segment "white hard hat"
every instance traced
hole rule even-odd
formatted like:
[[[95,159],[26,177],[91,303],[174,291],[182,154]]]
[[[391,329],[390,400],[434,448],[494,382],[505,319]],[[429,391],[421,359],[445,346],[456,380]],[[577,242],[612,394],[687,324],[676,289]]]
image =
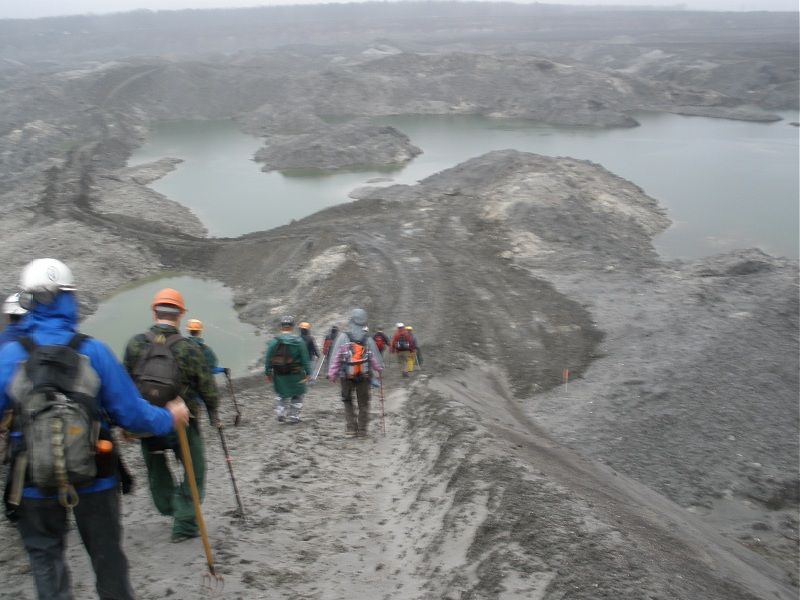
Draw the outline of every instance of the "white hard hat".
[[[401,328],[404,327],[404,323],[400,322],[399,321],[396,325],[397,328]]]
[[[59,291],[76,291],[71,270],[62,262],[56,259],[48,258],[34,259],[23,269],[20,280],[21,291],[33,293],[44,292],[55,293]]]
[[[20,293],[16,293],[7,297],[3,305],[3,313],[9,315],[25,315],[28,311],[20,305]]]

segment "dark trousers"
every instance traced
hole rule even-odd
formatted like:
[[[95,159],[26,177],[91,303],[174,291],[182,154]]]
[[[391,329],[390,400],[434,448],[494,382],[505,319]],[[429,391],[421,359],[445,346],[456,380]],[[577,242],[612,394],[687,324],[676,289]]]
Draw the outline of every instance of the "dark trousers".
[[[100,600],[133,600],[134,596],[129,580],[128,563],[121,546],[122,530],[119,509],[119,495],[116,489],[81,495],[79,502],[73,509],[78,531],[91,560],[96,577],[96,589]],[[29,558],[39,600],[74,600],[70,589],[70,577],[64,554],[66,545],[67,523],[67,511],[54,499],[39,500],[23,499],[16,524]]]
[[[173,451],[178,460],[183,463],[176,433],[168,436],[142,439],[141,447],[148,474],[149,487],[155,506],[161,514],[173,517],[172,535],[198,536],[198,529],[190,487],[185,475],[180,481],[176,482],[170,469],[165,452]],[[192,425],[186,428],[187,439],[196,483],[201,501],[204,497],[205,481],[205,467],[203,439],[197,425]]]
[[[369,416],[370,392],[370,383],[369,378],[365,377],[357,381],[352,380],[345,378],[342,379],[342,399],[344,404],[346,423],[346,431],[352,433],[366,434],[368,426]],[[357,417],[353,405],[353,394],[357,395],[358,410]]]

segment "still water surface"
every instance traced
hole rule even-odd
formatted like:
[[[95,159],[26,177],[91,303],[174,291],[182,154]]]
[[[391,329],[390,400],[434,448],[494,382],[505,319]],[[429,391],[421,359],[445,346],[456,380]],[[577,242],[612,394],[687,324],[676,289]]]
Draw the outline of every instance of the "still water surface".
[[[96,312],[81,323],[81,331],[97,337],[110,346],[117,356],[122,359],[127,342],[133,335],[146,331],[153,323],[150,303],[155,293],[162,288],[171,287],[182,292],[188,311],[181,322],[182,333],[189,335],[185,330],[186,319],[198,317],[204,324],[203,338],[219,357],[220,366],[231,368],[233,375],[244,375],[265,350],[266,337],[259,336],[257,328],[241,322],[234,308],[232,291],[217,281],[200,279],[188,276],[174,276],[150,280],[120,291],[102,303]]]
[[[389,175],[396,182],[409,184],[488,151],[510,148],[554,156],[569,156],[590,160],[637,184],[666,207],[674,225],[656,239],[656,248],[666,258],[694,258],[736,248],[757,246],[772,254],[794,257],[798,256],[798,129],[783,122],[765,124],[663,114],[636,115],[642,125],[632,129],[599,130],[545,126],[521,122],[503,122],[475,116],[401,116],[380,118],[377,122],[395,125],[425,152],[405,167],[391,171],[341,172],[329,175],[264,173],[252,159],[262,140],[239,132],[232,121],[186,121],[154,123],[148,141],[132,156],[131,165],[171,156],[186,160],[172,173],[153,184],[154,189],[191,208],[215,236],[233,236],[282,225],[332,205],[348,201],[348,192],[371,178]],[[788,120],[797,120],[797,115],[786,114]]]

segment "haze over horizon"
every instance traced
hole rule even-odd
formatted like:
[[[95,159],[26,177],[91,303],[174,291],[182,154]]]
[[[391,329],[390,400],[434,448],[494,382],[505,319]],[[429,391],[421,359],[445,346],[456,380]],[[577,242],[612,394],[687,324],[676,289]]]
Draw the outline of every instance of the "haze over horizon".
[[[207,9],[216,8],[238,8],[277,5],[306,5],[333,2],[356,2],[361,0],[155,0],[71,0],[67,3],[56,0],[31,0],[23,4],[0,4],[0,19],[22,19],[85,14],[105,14],[130,11],[139,9],[154,10]],[[611,0],[558,0],[541,4],[557,4],[581,6],[627,6],[678,7],[693,10],[733,11],[783,11],[798,12],[797,0]]]

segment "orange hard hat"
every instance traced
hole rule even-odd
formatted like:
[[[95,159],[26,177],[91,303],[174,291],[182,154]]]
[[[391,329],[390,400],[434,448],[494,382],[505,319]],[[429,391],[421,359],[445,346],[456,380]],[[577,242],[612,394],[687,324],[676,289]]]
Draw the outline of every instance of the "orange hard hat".
[[[187,331],[203,331],[203,323],[198,319],[192,319],[187,320]]]
[[[178,309],[182,315],[185,311],[185,305],[181,293],[174,289],[170,288],[164,288],[156,293],[151,304],[151,308],[155,310],[156,306],[170,306]]]

